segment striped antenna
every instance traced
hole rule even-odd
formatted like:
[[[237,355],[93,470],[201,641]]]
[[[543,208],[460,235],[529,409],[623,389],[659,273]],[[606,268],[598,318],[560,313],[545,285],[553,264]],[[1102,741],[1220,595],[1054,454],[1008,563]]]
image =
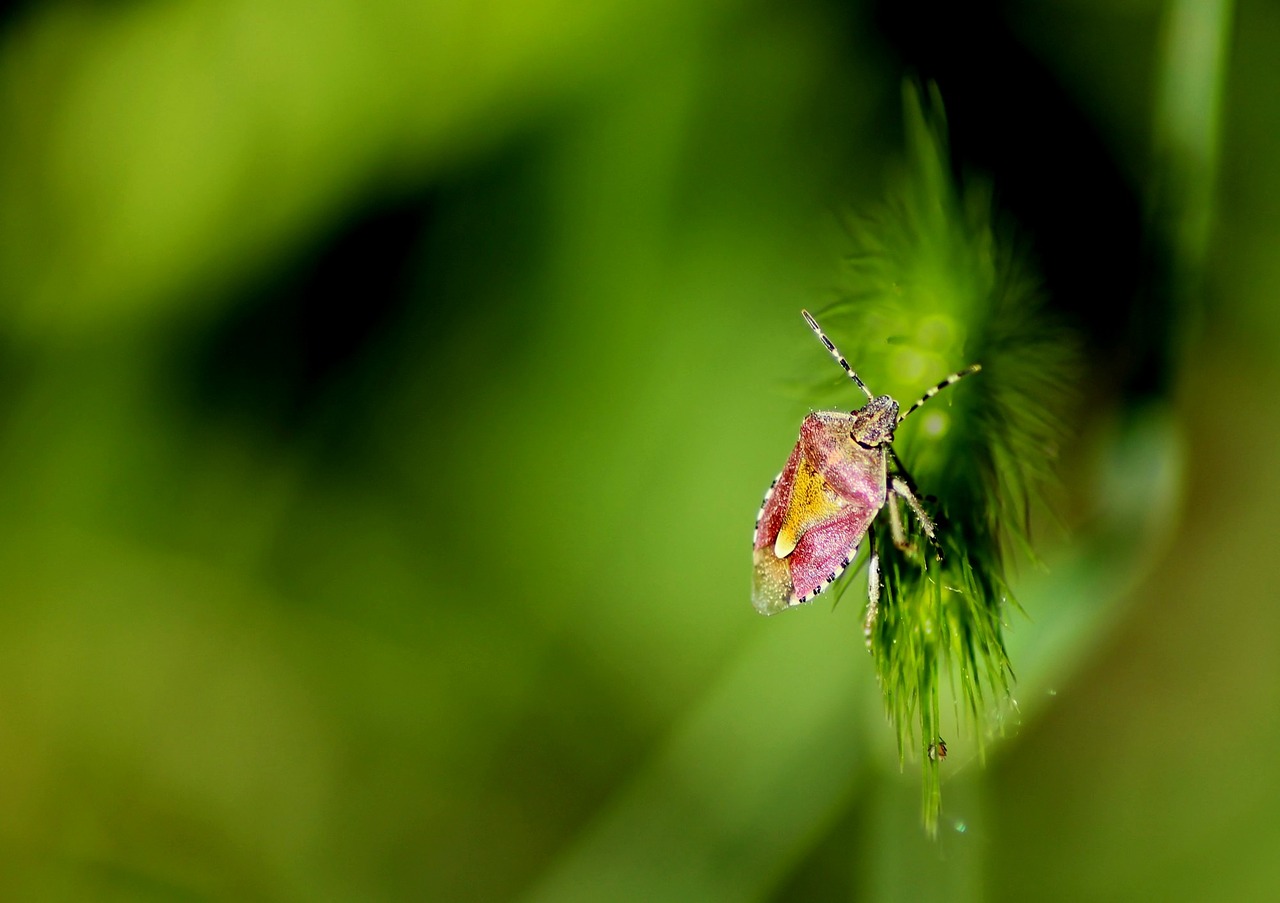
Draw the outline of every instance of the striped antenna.
[[[944,380],[929,390],[904,413],[898,417],[899,424],[908,416],[945,388],[957,382],[963,378],[978,372],[982,369],[980,364],[974,364],[949,376]]]
[[[831,354],[849,376],[867,396],[869,400],[875,398],[870,391],[853,370],[847,361],[821,329],[816,321],[807,310],[802,310],[802,314],[811,329],[823,343]]]

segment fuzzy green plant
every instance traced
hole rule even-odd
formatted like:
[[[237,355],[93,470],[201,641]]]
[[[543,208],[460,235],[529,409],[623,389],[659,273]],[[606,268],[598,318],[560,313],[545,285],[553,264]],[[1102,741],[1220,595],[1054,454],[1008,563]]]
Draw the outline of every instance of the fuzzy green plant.
[[[850,290],[819,318],[875,394],[892,394],[904,407],[942,378],[976,362],[982,370],[945,390],[900,424],[893,447],[937,524],[935,543],[902,505],[910,549],[895,548],[889,516],[878,517],[870,530],[881,561],[882,589],[877,612],[868,614],[867,637],[889,717],[896,729],[900,762],[918,756],[923,768],[923,816],[927,830],[935,833],[940,803],[940,766],[946,751],[941,715],[947,699],[981,755],[983,741],[1009,702],[1014,672],[1001,635],[1007,613],[1017,607],[1009,579],[1013,561],[1030,556],[1030,511],[1039,507],[1037,495],[1050,477],[1064,429],[1060,417],[1074,357],[1070,335],[1041,314],[1037,280],[1012,239],[1012,229],[998,228],[989,187],[978,180],[957,181],[950,163],[945,118],[936,88],[904,90],[906,162],[888,181],[886,197],[877,208],[850,220]]]

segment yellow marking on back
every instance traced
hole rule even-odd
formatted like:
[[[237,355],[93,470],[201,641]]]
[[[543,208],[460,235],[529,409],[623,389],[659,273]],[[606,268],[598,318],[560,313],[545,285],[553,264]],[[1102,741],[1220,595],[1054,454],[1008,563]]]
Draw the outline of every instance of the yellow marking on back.
[[[795,472],[788,509],[775,541],[774,554],[779,558],[785,558],[791,554],[809,529],[828,520],[837,514],[842,506],[826,479],[817,470],[807,456],[802,457]]]

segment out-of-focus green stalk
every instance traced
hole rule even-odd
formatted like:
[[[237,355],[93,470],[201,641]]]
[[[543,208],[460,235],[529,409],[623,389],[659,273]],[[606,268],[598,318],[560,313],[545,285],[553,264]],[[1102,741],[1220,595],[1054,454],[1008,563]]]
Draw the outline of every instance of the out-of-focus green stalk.
[[[1204,268],[1213,221],[1219,165],[1222,110],[1233,8],[1232,0],[1169,0],[1165,13],[1158,66],[1152,140],[1153,174],[1148,197],[1151,235],[1165,250],[1166,270],[1154,274],[1168,294],[1168,304],[1173,310],[1169,351],[1175,360],[1183,355],[1201,320]]]

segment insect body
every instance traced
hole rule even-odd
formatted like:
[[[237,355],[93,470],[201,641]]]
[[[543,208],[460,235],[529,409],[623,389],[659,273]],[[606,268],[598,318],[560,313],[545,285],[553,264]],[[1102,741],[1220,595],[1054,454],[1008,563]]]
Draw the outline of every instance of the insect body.
[[[802,311],[807,323],[850,377],[867,396],[868,404],[851,412],[813,412],[802,421],[799,439],[783,470],[766,493],[756,523],[754,539],[753,605],[766,616],[811,600],[840,576],[853,560],[876,515],[888,504],[895,546],[910,549],[895,499],[905,499],[929,540],[934,541],[935,529],[891,447],[897,425],[942,389],[981,369],[976,364],[945,379],[900,415],[898,403],[888,395],[873,396],[808,312]],[[874,618],[879,596],[879,561],[873,546],[870,557],[868,626]]]

